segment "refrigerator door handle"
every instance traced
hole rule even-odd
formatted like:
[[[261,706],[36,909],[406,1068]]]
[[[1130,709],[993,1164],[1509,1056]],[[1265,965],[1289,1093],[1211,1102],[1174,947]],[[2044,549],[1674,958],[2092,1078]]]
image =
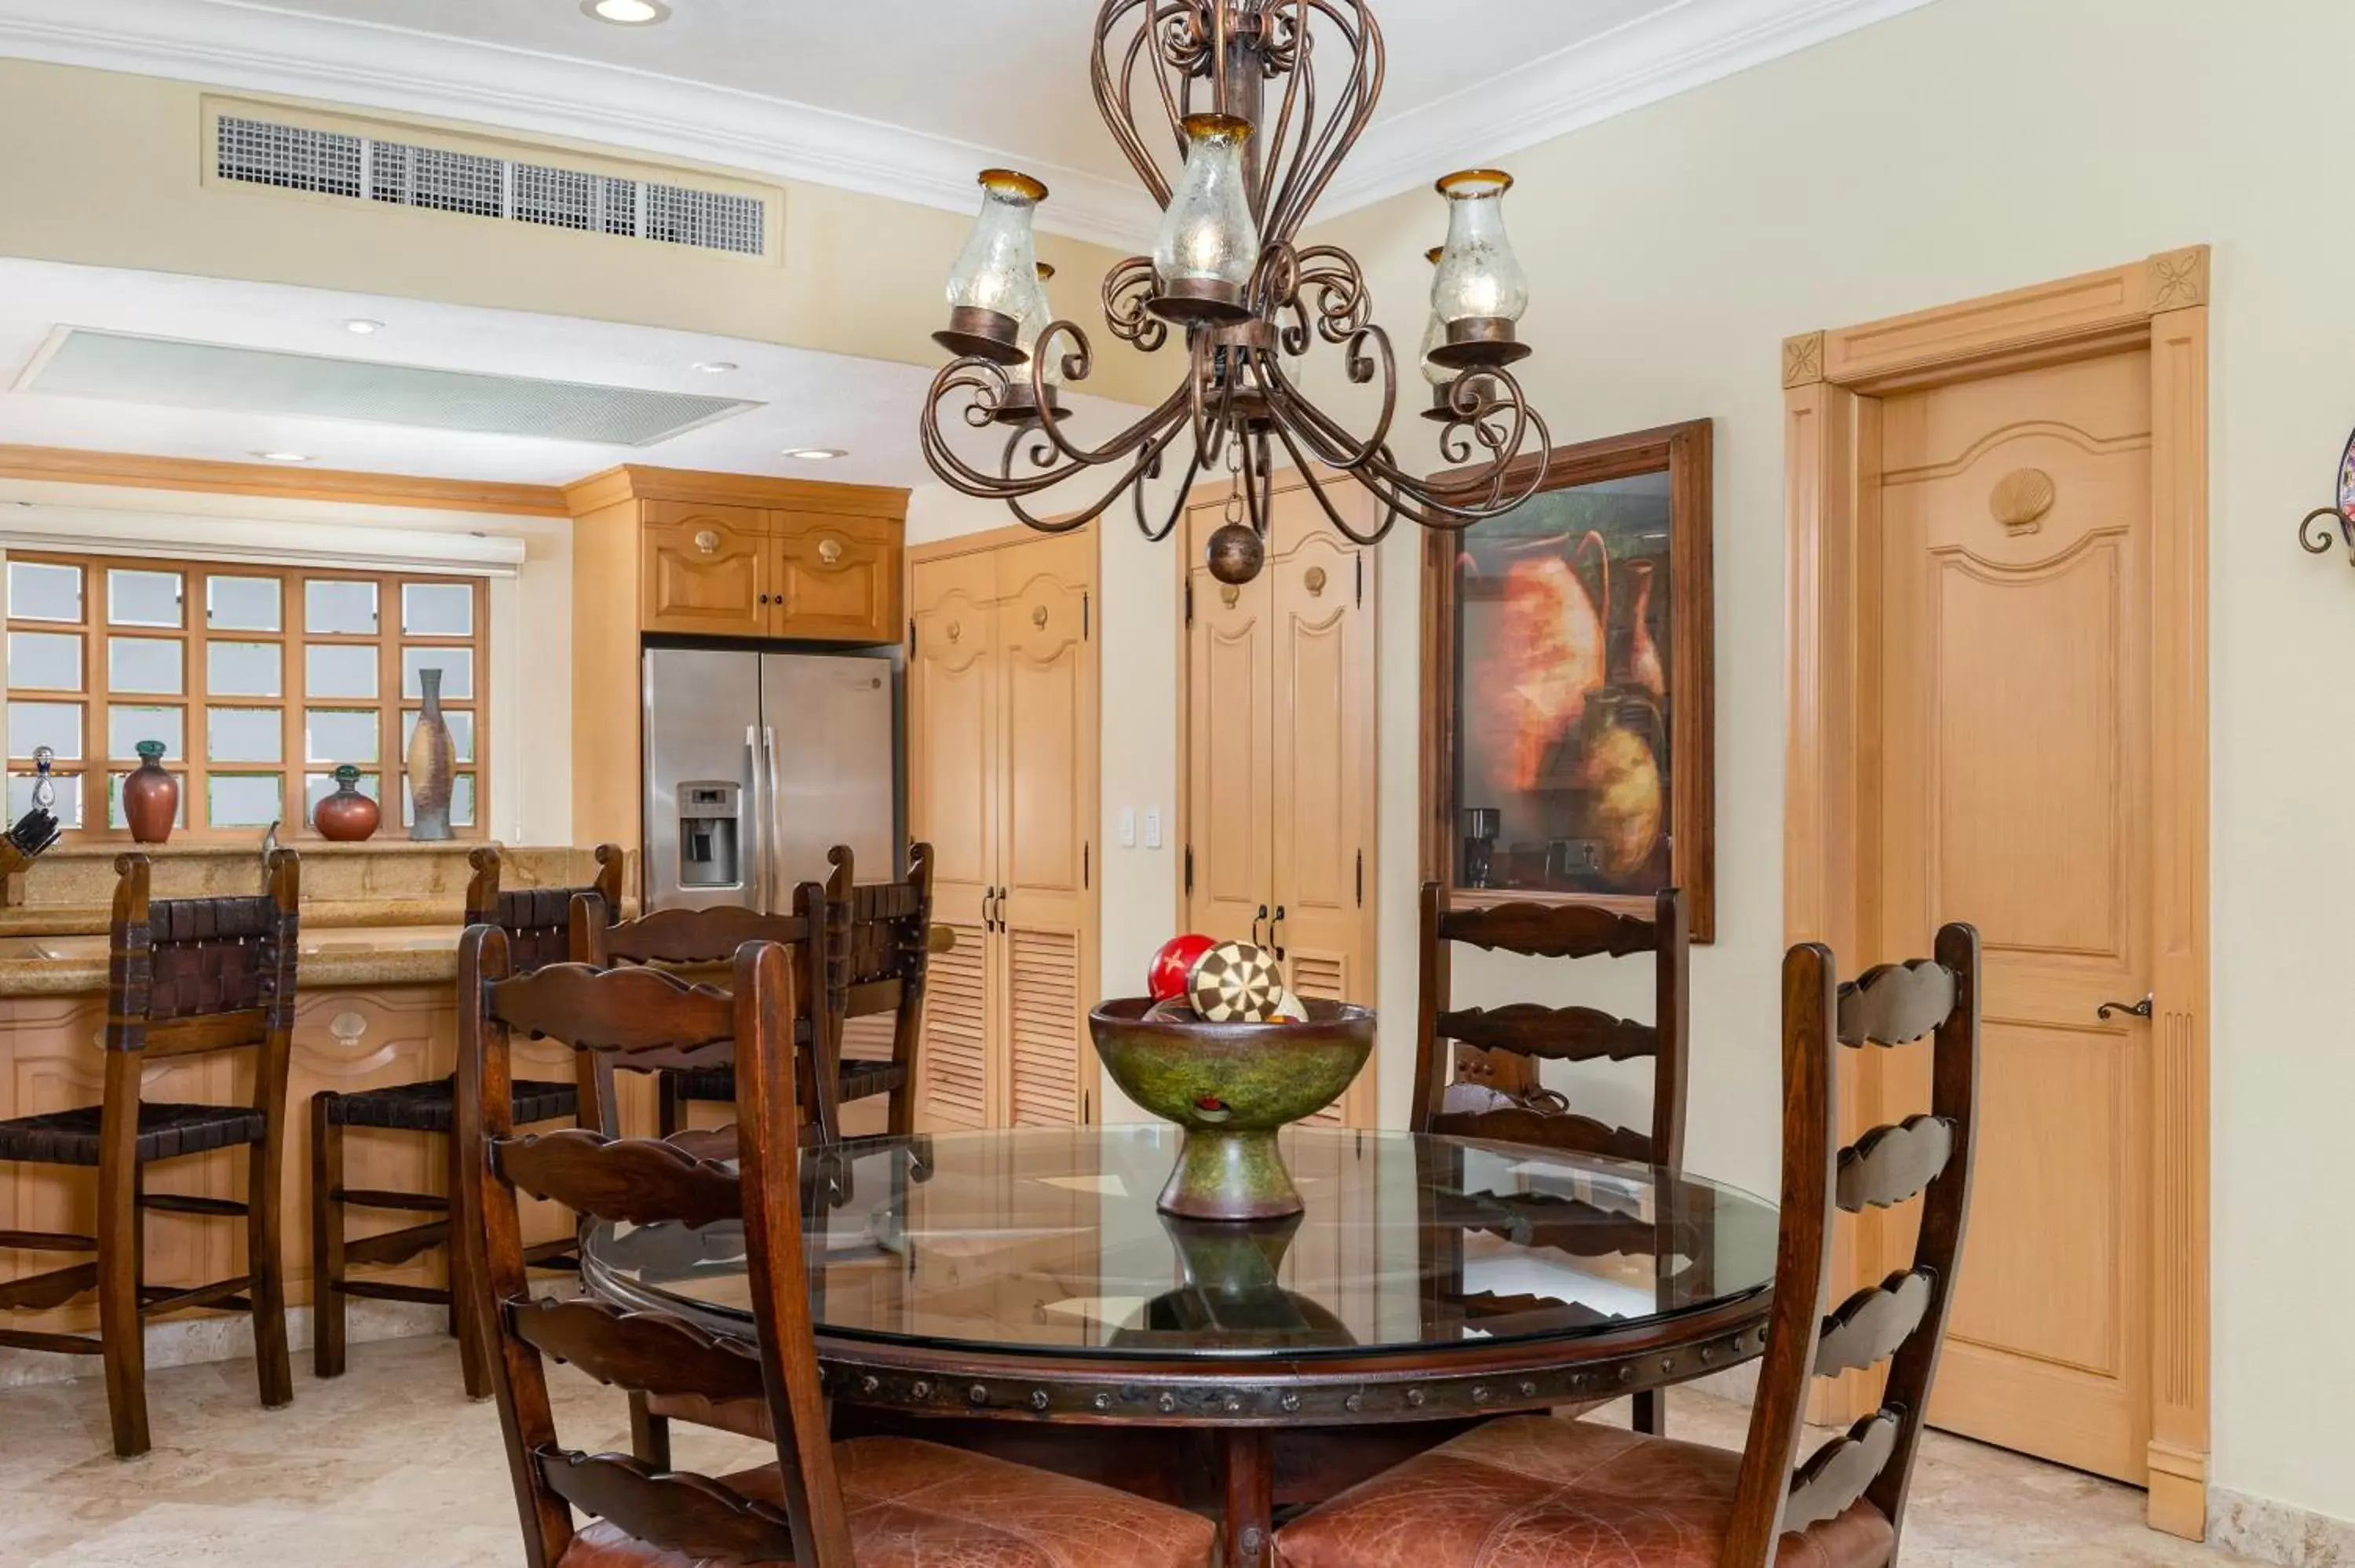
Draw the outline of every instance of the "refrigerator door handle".
[[[764,913],[778,914],[787,913],[792,895],[783,885],[782,805],[774,728],[763,726],[762,735],[768,785],[768,808],[762,825],[762,854],[766,880],[774,896],[774,902],[764,906]]]
[[[752,906],[756,912],[766,913],[768,908],[767,841],[765,828],[759,826],[762,816],[761,802],[763,796],[765,775],[757,726],[747,726],[745,745],[751,784],[749,815],[755,832],[751,835],[756,852],[752,857]]]

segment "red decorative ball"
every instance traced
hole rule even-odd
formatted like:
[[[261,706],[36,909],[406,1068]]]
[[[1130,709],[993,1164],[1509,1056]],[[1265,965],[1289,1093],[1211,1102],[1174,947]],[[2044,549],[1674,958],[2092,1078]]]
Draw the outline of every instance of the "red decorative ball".
[[[1213,938],[1197,933],[1174,937],[1158,949],[1148,969],[1148,993],[1158,1001],[1187,995],[1190,974],[1197,962],[1217,944]]]

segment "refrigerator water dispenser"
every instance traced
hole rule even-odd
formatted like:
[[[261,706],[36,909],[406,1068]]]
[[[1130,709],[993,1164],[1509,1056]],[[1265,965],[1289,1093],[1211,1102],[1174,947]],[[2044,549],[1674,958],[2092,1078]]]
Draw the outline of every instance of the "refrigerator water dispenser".
[[[677,787],[679,853],[678,884],[683,888],[714,888],[741,886],[740,847],[741,785],[734,781],[684,782]]]

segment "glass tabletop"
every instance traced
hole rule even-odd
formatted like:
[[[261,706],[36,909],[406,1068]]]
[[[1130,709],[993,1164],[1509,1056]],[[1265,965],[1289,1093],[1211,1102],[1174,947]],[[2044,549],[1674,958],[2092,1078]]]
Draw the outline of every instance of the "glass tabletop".
[[[820,1335],[999,1353],[1291,1358],[1603,1334],[1721,1307],[1771,1287],[1778,1234],[1770,1202],[1680,1172],[1518,1147],[1391,1132],[1292,1128],[1282,1144],[1306,1212],[1290,1220],[1244,1225],[1172,1219],[1155,1207],[1182,1135],[1172,1126],[1138,1124],[870,1139],[804,1153],[804,1214],[814,1317]],[[733,1222],[693,1229],[669,1224],[595,1225],[587,1239],[584,1274],[593,1288],[684,1314],[724,1333],[751,1334],[741,1225]]]

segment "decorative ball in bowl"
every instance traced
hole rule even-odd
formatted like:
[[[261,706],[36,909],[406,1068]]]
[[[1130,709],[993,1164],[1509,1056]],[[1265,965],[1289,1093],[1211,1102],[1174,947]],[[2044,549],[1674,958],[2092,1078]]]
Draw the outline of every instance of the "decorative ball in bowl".
[[[1157,1203],[1163,1213],[1196,1219],[1256,1221],[1299,1213],[1304,1205],[1280,1156],[1275,1135],[1281,1128],[1316,1113],[1342,1096],[1363,1067],[1375,1042],[1375,1014],[1367,1008],[1323,1001],[1307,1001],[1305,1022],[1210,1022],[1143,997],[1105,1001],[1090,1014],[1091,1031],[1100,1057],[1115,1083],[1141,1107],[1181,1127],[1185,1135],[1176,1168]]]

